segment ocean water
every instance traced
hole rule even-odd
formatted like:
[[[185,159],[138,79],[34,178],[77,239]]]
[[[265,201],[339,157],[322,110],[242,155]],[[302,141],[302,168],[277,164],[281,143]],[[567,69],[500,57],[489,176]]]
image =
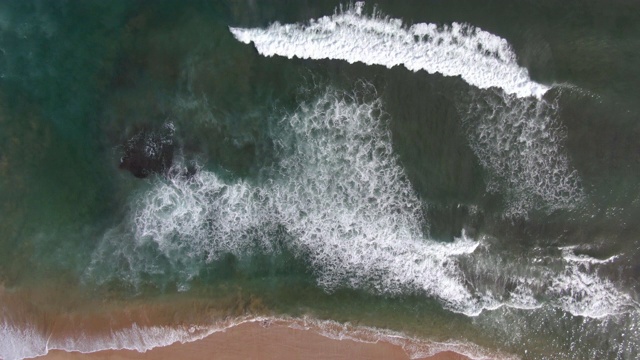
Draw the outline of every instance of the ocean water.
[[[640,356],[638,281],[640,274],[640,131],[637,81],[640,75],[640,4],[632,1],[390,1],[364,2],[314,1],[21,1],[0,2],[0,347],[0,359],[31,357],[55,348],[88,352],[106,348],[146,349],[178,341],[193,340],[250,317],[303,318],[325,329],[348,323],[366,333],[444,344],[473,356],[499,356],[527,359],[633,359]],[[95,317],[97,323],[136,306],[154,310],[151,323],[135,322],[88,340],[92,326],[75,319]],[[75,331],[54,334],[57,319],[65,319]]]

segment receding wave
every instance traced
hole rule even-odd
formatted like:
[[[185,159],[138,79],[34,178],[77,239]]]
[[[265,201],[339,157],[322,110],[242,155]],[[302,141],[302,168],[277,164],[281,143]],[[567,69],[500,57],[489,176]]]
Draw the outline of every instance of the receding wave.
[[[523,97],[533,96],[541,97],[550,87],[535,82],[530,79],[527,69],[518,65],[515,54],[507,40],[468,24],[453,23],[445,26],[427,23],[418,23],[408,27],[403,25],[402,20],[386,17],[377,12],[370,16],[363,13],[363,3],[359,2],[333,15],[311,20],[305,24],[286,24],[274,23],[265,29],[255,28],[229,28],[236,39],[247,44],[253,42],[260,53],[266,56],[281,55],[289,58],[296,57],[310,59],[340,59],[351,63],[360,62],[369,65],[375,64],[390,67],[401,65],[412,71],[424,70],[430,73],[439,73],[446,76],[459,76],[468,83],[480,88],[499,87],[508,93]]]

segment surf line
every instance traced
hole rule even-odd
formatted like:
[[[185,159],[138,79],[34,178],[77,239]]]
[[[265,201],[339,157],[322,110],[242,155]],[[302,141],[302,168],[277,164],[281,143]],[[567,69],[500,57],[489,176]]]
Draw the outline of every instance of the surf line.
[[[518,65],[516,55],[507,40],[471,25],[458,23],[442,26],[430,23],[417,23],[407,28],[401,19],[389,18],[374,10],[372,15],[363,14],[364,2],[358,2],[351,6],[338,10],[332,15],[310,20],[305,24],[281,24],[276,22],[265,28],[247,28],[229,27],[230,31],[238,41],[248,44],[253,43],[260,54],[268,57],[277,55],[289,58],[316,59],[336,59],[354,63],[359,62],[369,65],[380,65],[390,68],[401,65],[414,72],[421,70],[446,76],[459,76],[469,84],[482,89],[497,87],[518,97],[542,97],[550,87],[531,80],[527,69]]]

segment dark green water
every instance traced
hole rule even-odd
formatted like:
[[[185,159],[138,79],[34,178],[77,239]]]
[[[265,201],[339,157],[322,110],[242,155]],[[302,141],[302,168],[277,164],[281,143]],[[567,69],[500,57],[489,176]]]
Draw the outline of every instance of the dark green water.
[[[238,292],[261,299],[270,313],[314,317],[396,330],[425,339],[465,341],[527,359],[633,359],[639,355],[638,298],[640,211],[640,131],[637,81],[640,77],[640,5],[631,1],[377,1],[377,16],[369,2],[358,16],[356,6],[333,1],[260,2],[248,1],[4,1],[0,7],[0,279],[11,291],[55,283],[76,288],[90,299],[107,295],[124,301],[174,296],[219,298]],[[157,134],[172,125],[173,170],[139,179],[118,166],[129,141],[140,134]],[[345,39],[359,51],[335,47],[298,57],[265,56],[265,47],[306,41],[297,51],[320,48],[324,39]],[[27,337],[12,330],[11,309],[2,309],[0,357],[19,358],[30,354],[14,350]],[[442,41],[402,35],[424,23],[436,25]],[[525,88],[545,87],[544,95],[517,93],[507,73],[525,77]],[[311,20],[335,14],[325,27],[311,34],[301,28]],[[253,44],[245,44],[230,28],[253,29]],[[452,37],[453,22],[477,27]],[[303,25],[281,33],[272,23]],[[397,45],[389,58],[379,43]],[[494,63],[502,50],[514,57]],[[352,61],[360,53],[370,65]],[[411,61],[422,65],[410,71]]]

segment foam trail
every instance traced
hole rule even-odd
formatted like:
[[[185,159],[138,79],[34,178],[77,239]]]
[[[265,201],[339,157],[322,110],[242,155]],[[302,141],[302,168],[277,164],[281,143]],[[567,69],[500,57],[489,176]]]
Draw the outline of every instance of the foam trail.
[[[30,358],[46,354],[47,345],[47,340],[43,335],[33,328],[27,328],[23,329],[11,325],[3,321],[0,325],[0,359],[9,360],[14,360],[26,358]]]
[[[619,258],[618,254],[605,259],[600,259],[594,258],[590,256],[582,254],[576,254],[574,250],[578,248],[577,246],[566,246],[557,248],[562,251],[562,256],[566,261],[571,262],[590,264],[604,264],[612,262]]]
[[[261,55],[268,56],[276,55],[312,59],[340,59],[350,63],[361,62],[368,65],[376,64],[388,67],[402,65],[412,71],[424,70],[430,73],[439,73],[446,76],[459,76],[468,83],[482,89],[498,87],[508,93],[523,97],[534,96],[540,98],[550,87],[532,81],[529,77],[528,70],[518,65],[513,50],[505,39],[467,24],[453,23],[449,26],[439,27],[435,24],[420,23],[407,27],[403,25],[402,20],[385,17],[375,12],[372,16],[362,14],[363,3],[359,2],[343,11],[337,12],[333,15],[310,20],[308,24],[292,24],[282,25],[276,22],[265,29],[255,28],[229,28],[236,39],[247,44],[253,42]]]
[[[272,247],[270,230],[274,219],[270,211],[263,206],[261,190],[242,181],[229,184],[220,180],[214,173],[199,169],[195,175],[189,178],[181,176],[159,179],[153,188],[143,193],[133,201],[130,217],[122,224],[105,233],[102,240],[92,256],[92,261],[85,273],[85,279],[101,283],[107,281],[114,276],[140,286],[140,274],[157,275],[158,281],[164,282],[177,281],[181,290],[187,290],[191,279],[198,274],[205,264],[229,253],[242,257],[257,249],[268,252]],[[117,263],[110,261],[114,256],[120,259]],[[172,173],[184,173],[179,170]]]
[[[499,92],[483,91],[475,95],[468,108],[462,110],[463,122],[467,130],[470,145],[482,165],[490,173],[488,191],[506,194],[508,204],[505,213],[506,217],[525,216],[529,210],[536,209],[554,210],[571,208],[584,199],[584,193],[579,175],[572,167],[568,155],[562,146],[567,136],[558,118],[557,104],[543,99],[524,99]]]

